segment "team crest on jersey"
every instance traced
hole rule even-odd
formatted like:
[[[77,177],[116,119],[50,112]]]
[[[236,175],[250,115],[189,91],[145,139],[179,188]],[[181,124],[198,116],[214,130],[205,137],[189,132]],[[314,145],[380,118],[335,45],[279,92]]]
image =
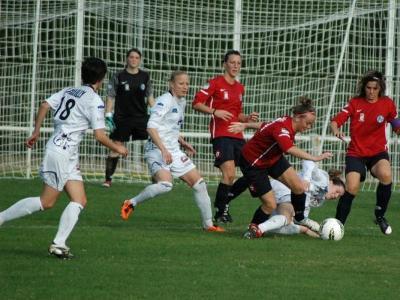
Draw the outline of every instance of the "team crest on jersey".
[[[124,86],[124,90],[126,91],[130,91],[130,88],[128,83],[125,83]]]
[[[143,92],[144,91],[146,87],[144,83],[143,82],[140,86],[140,88]]]
[[[378,115],[377,120],[378,123],[382,123],[384,121],[384,117],[382,115]]]
[[[359,122],[365,122],[365,117],[364,113],[360,113],[359,118]]]
[[[173,108],[172,111],[172,113],[178,113],[178,109],[177,108]]]

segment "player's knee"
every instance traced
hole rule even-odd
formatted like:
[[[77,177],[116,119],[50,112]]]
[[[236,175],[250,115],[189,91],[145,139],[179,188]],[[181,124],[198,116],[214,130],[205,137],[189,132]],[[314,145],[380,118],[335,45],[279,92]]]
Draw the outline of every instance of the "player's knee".
[[[300,195],[306,192],[305,186],[300,182],[301,183],[296,184],[291,187],[291,190],[294,194],[299,195]]]
[[[159,186],[159,189],[161,193],[166,193],[171,191],[172,190],[173,184],[171,182],[165,181],[161,181],[156,184]]]
[[[192,186],[193,190],[200,192],[201,191],[207,190],[206,184],[203,178],[201,178]]]

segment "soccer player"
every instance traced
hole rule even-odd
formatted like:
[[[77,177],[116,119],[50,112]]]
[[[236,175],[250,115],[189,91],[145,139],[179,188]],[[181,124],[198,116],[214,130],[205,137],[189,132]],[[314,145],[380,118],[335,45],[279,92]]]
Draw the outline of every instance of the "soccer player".
[[[371,175],[378,179],[379,183],[376,192],[376,201],[375,212],[376,222],[379,226],[381,231],[387,235],[393,232],[385,217],[385,214],[391,197],[392,181],[391,167],[388,154],[386,134],[385,135],[386,124],[392,121],[397,116],[397,110],[395,104],[391,98],[385,96],[386,84],[383,74],[374,70],[363,75],[359,81],[357,88],[357,95],[351,99],[348,103],[331,121],[331,128],[334,135],[340,139],[344,140],[344,134],[338,129],[350,118],[350,134],[351,140],[348,146],[345,162],[346,192],[340,199],[337,206],[336,216],[344,225],[350,212],[352,203],[359,190],[360,182],[364,182],[366,175],[366,170],[370,171]]]
[[[180,134],[180,130],[183,124],[186,101],[185,98],[189,89],[189,77],[187,73],[183,71],[176,71],[171,74],[169,82],[169,91],[156,99],[156,102],[152,109],[149,121],[147,125],[147,130],[151,139],[145,146],[145,157],[154,183],[148,186],[138,195],[129,200],[125,200],[121,209],[121,215],[122,219],[127,220],[137,205],[149,199],[172,190],[173,177],[179,178],[189,185],[193,190],[195,202],[200,210],[203,229],[207,231],[214,231],[221,232],[225,229],[213,225],[212,218],[211,204],[205,182],[191,160],[180,148],[181,145],[189,155],[194,155],[196,152],[192,145],[186,142]]]
[[[236,166],[240,156],[240,152],[245,142],[242,132],[234,133],[227,130],[231,122],[254,122],[258,120],[258,113],[253,112],[249,115],[244,114],[242,108],[242,101],[244,93],[244,87],[236,78],[239,74],[241,67],[241,55],[239,51],[233,50],[229,50],[225,55],[223,60],[224,74],[211,79],[208,84],[196,93],[192,104],[194,109],[200,112],[211,115],[210,130],[214,156],[215,157],[214,166],[220,169],[222,177],[217,189],[214,205],[217,209],[214,218],[216,222],[232,222],[232,218],[229,212],[229,207],[227,204],[227,199],[230,189],[234,182],[236,173]],[[239,180],[235,185],[245,184],[244,181]]]
[[[306,196],[305,192],[306,188],[294,169],[282,154],[287,153],[299,158],[314,161],[319,161],[333,156],[329,151],[316,156],[310,154],[298,148],[294,144],[294,138],[296,133],[305,131],[310,129],[316,118],[315,110],[310,99],[302,97],[298,105],[292,108],[292,116],[285,116],[277,119],[271,122],[257,123],[242,123],[234,122],[228,129],[233,132],[240,132],[247,128],[256,128],[258,129],[254,135],[245,145],[242,150],[239,165],[249,187],[250,192],[253,197],[257,197],[261,200],[262,204],[256,211],[249,226],[249,230],[257,230],[257,226],[267,220],[276,208],[276,202],[268,176],[278,179],[292,190],[291,199],[295,212],[295,220],[304,226],[308,220],[304,215]]]
[[[141,52],[137,48],[132,48],[126,54],[126,67],[113,76],[107,87],[106,114],[106,124],[111,132],[110,138],[115,142],[122,145],[129,140],[146,140],[148,136],[146,129],[148,118],[147,107],[154,105],[153,91],[149,74],[140,68],[142,56]],[[105,180],[103,186],[107,188],[111,186],[112,178],[117,166],[120,155],[112,150],[106,160]]]
[[[284,234],[293,234],[304,233],[314,237],[318,237],[317,233],[320,227],[316,221],[309,219],[308,223],[304,225],[299,225],[293,222],[294,209],[291,203],[291,192],[289,188],[278,180],[271,179],[270,181],[277,203],[277,209],[273,212],[271,217],[266,221],[258,225],[251,228],[245,233],[245,237],[250,239],[259,237],[268,232]],[[331,200],[336,199],[344,194],[345,187],[344,183],[338,176],[340,172],[331,169],[329,173],[321,169],[312,161],[303,160],[303,168],[299,175],[307,187],[306,196],[306,200],[304,216],[308,218],[311,207],[319,207],[323,204],[325,200]]]
[[[105,146],[121,155],[126,156],[128,152],[124,146],[115,143],[109,139],[105,132],[104,113],[104,104],[97,92],[100,88],[107,70],[106,64],[98,58],[88,58],[82,63],[81,74],[83,85],[79,87],[68,87],[52,95],[41,104],[37,114],[33,134],[26,140],[26,144],[30,149],[36,143],[40,135],[40,128],[50,108],[53,112],[54,132],[46,144],[46,149],[40,172],[44,185],[40,197],[29,197],[21,200],[0,213],[0,224],[40,211],[52,208],[62,191],[66,191],[70,199],[69,203],[62,213],[56,235],[48,250],[50,254],[54,255],[60,258],[67,259],[73,256],[67,246],[66,241],[77,222],[80,213],[85,206],[87,201],[79,165],[79,145],[87,129],[93,128],[95,139]]]

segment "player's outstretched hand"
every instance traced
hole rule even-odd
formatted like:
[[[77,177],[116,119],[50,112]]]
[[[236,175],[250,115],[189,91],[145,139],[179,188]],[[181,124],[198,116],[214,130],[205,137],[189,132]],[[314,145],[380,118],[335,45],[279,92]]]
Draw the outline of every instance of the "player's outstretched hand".
[[[338,138],[344,142],[345,142],[345,135],[341,132],[339,131],[334,134],[337,138]]]
[[[128,150],[125,146],[121,145],[117,145],[117,149],[116,149],[119,154],[124,157],[126,157],[128,154]]]
[[[315,161],[320,161],[325,159],[333,157],[333,154],[330,152],[325,152],[321,154],[322,155],[317,156],[317,160]]]
[[[229,125],[228,130],[230,132],[235,133],[239,133],[244,131],[246,127],[247,126],[243,123],[239,122],[233,122]]]
[[[248,122],[257,122],[259,118],[259,113],[257,112],[253,112],[249,115],[248,116]]]
[[[223,119],[225,121],[229,121],[233,116],[233,114],[225,110],[220,109],[216,109],[213,114],[215,115],[213,116]]]
[[[33,132],[31,136],[28,138],[27,139],[25,143],[28,148],[32,148],[38,139],[40,134],[36,132]]]

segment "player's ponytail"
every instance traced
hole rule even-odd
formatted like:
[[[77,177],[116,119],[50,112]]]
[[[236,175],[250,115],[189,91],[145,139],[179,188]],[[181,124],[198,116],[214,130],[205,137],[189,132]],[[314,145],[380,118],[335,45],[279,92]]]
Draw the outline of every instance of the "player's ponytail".
[[[303,96],[299,98],[299,103],[291,108],[293,115],[299,115],[304,114],[309,112],[314,113],[316,112],[316,110],[312,103],[312,100],[304,96]]]

